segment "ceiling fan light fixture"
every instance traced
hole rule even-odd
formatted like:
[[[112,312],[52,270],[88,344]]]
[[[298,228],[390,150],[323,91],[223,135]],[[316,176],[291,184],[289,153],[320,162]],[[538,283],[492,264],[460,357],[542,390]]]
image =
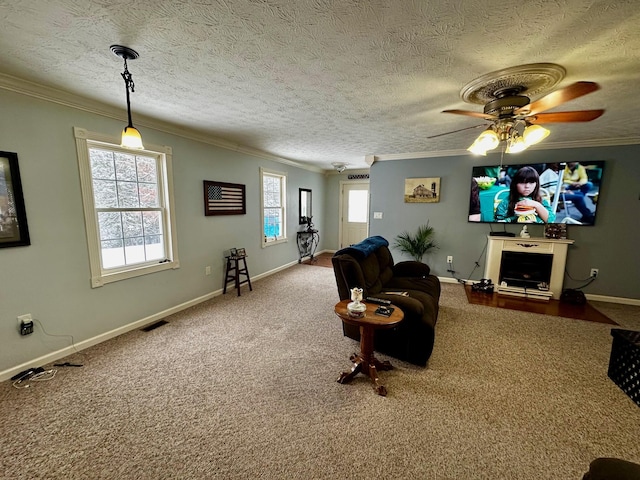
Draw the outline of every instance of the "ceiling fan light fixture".
[[[476,154],[485,155],[488,150],[495,149],[499,145],[500,141],[499,137],[496,131],[490,128],[481,133],[468,150]]]
[[[523,137],[519,135],[513,135],[507,142],[507,146],[505,152],[511,154],[518,153],[528,148],[528,146],[525,142]]]
[[[524,129],[523,136],[524,143],[528,146],[527,147],[538,143],[546,138],[550,134],[549,130],[539,125],[529,125]]]
[[[486,152],[487,150],[482,147],[477,140],[466,150],[476,155],[486,156]]]

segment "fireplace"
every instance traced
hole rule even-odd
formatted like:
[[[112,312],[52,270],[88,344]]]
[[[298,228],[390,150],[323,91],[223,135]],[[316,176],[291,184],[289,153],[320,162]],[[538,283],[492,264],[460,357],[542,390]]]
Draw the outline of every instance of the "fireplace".
[[[491,279],[496,286],[497,294],[513,295],[547,300],[550,298],[559,299],[562,290],[568,246],[573,244],[573,240],[559,239],[504,237],[488,236],[488,244],[484,277]]]
[[[539,289],[541,285],[546,285],[547,289],[551,278],[551,274],[553,254],[536,254],[525,252],[519,252],[503,251],[500,267],[499,283],[514,287],[521,287],[531,289]]]

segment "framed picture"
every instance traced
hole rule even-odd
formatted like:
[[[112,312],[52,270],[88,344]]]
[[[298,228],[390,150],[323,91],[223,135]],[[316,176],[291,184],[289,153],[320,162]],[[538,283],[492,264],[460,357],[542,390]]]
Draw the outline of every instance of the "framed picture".
[[[0,152],[0,247],[5,247],[26,246],[30,244],[25,207],[18,164],[18,158],[16,153],[6,152]]]
[[[405,180],[404,203],[436,203],[440,201],[440,177],[435,177],[431,178],[409,178]]]
[[[246,214],[246,208],[245,185],[203,180],[204,188],[204,206],[205,216]]]
[[[247,256],[246,255],[245,248],[238,248],[237,251],[236,256],[241,257]]]

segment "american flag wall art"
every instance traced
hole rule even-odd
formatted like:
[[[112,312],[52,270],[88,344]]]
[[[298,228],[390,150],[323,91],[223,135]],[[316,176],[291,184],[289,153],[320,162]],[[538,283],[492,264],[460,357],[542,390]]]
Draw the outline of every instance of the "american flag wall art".
[[[220,215],[229,215],[246,214],[246,207],[245,186],[246,185],[204,180],[204,198],[205,216]]]

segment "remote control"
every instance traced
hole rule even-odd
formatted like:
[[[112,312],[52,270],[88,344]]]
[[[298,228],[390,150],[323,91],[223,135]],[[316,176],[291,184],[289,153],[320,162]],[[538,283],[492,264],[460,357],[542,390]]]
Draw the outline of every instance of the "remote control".
[[[366,297],[366,301],[380,305],[390,305],[391,303],[391,301],[385,299],[374,297]]]

